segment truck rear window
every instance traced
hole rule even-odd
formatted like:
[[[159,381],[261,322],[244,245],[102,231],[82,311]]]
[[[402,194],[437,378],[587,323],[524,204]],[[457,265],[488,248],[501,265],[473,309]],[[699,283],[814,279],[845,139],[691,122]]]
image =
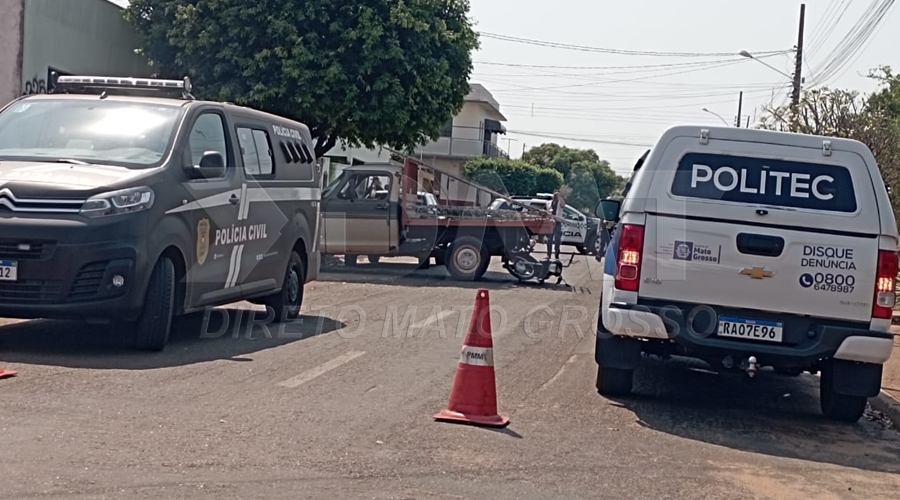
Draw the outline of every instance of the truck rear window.
[[[687,153],[679,161],[671,189],[673,195],[685,197],[800,209],[805,209],[852,213],[857,210],[857,202],[850,171],[845,167],[807,162],[767,159],[729,155],[701,153]]]

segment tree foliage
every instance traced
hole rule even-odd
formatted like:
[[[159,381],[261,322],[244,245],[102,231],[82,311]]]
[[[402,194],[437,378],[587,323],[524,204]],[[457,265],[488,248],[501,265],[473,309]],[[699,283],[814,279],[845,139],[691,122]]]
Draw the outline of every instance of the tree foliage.
[[[900,75],[894,74],[889,67],[881,67],[870,73],[870,77],[879,82],[879,89],[868,95],[862,95],[857,91],[825,88],[806,91],[802,94],[798,112],[798,132],[803,133],[854,139],[866,144],[873,152],[886,185],[890,188],[892,204],[896,207],[900,198]],[[758,127],[765,129],[782,131],[789,130],[790,110],[788,106],[767,108]]]
[[[474,181],[496,191],[512,196],[519,195],[533,195],[539,192],[551,192],[562,187],[564,180],[562,174],[555,170],[537,167],[521,160],[514,160],[502,157],[492,158],[485,157],[468,160],[463,167],[464,175]]]
[[[471,52],[478,48],[478,39],[469,19],[469,0],[417,0],[413,1],[363,0],[132,0],[124,15],[143,37],[142,50],[163,77],[191,76],[198,97],[231,102],[260,109],[306,123],[316,141],[317,157],[332,148],[340,138],[353,147],[373,147],[379,144],[403,150],[438,137],[441,126],[462,108],[472,67]]]
[[[595,150],[570,148],[553,143],[547,143],[532,148],[525,152],[522,159],[537,166],[555,170],[563,174],[565,181],[563,191],[568,203],[580,210],[591,213],[599,200],[618,192],[624,184],[625,179],[615,173],[607,161],[601,160]]]

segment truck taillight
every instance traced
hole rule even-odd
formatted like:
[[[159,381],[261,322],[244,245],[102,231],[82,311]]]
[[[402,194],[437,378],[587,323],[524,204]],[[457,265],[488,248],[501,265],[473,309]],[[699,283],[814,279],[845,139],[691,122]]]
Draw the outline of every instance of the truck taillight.
[[[640,225],[625,224],[621,229],[621,233],[618,248],[618,254],[615,281],[615,288],[622,290],[635,292],[638,291],[644,235],[644,227]]]
[[[896,251],[880,250],[878,257],[876,280],[876,284],[874,294],[874,302],[872,310],[872,316],[876,318],[887,319],[892,318],[893,310],[896,298],[895,288],[898,271],[898,255]]]

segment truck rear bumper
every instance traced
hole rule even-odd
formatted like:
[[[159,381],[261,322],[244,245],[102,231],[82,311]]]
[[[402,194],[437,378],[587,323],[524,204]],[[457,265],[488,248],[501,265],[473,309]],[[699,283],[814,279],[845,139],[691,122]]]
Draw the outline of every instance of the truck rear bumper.
[[[755,355],[761,365],[784,366],[811,366],[823,360],[834,359],[883,365],[890,357],[894,345],[891,333],[871,330],[865,324],[784,314],[777,314],[704,305],[649,301],[634,305],[609,303],[601,316],[603,330],[615,336],[669,341],[675,344],[681,353],[707,359],[720,359],[729,356],[740,359]],[[719,315],[737,316],[780,321],[784,324],[782,341],[778,343],[720,337],[716,334]]]

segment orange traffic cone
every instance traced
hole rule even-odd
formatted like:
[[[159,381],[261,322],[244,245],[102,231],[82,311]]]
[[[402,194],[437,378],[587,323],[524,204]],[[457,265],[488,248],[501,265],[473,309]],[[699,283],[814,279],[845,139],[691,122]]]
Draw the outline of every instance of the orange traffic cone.
[[[509,422],[509,418],[498,414],[496,387],[492,348],[492,333],[488,290],[478,289],[474,307],[450,396],[448,408],[434,415],[434,419],[438,421],[461,423],[491,427],[505,427]]]

